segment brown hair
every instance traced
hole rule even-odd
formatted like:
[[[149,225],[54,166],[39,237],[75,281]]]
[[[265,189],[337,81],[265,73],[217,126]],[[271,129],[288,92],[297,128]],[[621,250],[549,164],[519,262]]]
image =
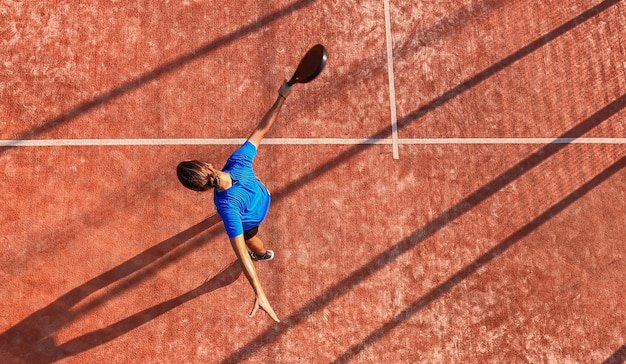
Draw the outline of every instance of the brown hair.
[[[178,164],[177,169],[177,176],[182,185],[194,191],[205,191],[211,188],[217,187],[219,183],[219,179],[215,170],[211,164],[196,160],[192,160],[190,161],[184,161]]]

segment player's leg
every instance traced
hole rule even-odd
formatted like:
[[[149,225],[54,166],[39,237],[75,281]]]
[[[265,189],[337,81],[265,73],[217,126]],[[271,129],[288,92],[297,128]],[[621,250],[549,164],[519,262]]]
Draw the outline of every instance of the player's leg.
[[[250,257],[254,260],[272,260],[274,256],[273,251],[265,249],[263,241],[259,238],[256,235],[258,231],[258,227],[253,228],[244,232],[244,239],[248,249],[252,252]]]
[[[261,239],[256,236],[253,237],[245,240],[247,246],[249,250],[259,255],[263,255],[267,253],[267,249],[265,249],[264,244]]]

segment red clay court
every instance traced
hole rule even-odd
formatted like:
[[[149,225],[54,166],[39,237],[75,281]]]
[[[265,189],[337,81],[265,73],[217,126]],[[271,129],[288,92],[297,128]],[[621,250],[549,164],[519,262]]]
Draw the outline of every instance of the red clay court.
[[[383,0],[177,1],[160,2],[6,1],[0,7],[0,164],[2,192],[0,278],[0,363],[624,363],[626,352],[626,2],[617,0],[561,1],[516,0],[416,1]],[[296,87],[255,161],[255,171],[273,194],[271,213],[258,234],[276,254],[276,260],[256,264],[260,279],[281,323],[277,325],[262,312],[248,319],[255,295],[241,272],[212,201],[212,195],[185,190],[176,179],[175,167],[182,159],[205,159],[221,166],[268,110],[283,79],[289,77],[306,49],[321,42],[330,54],[325,71],[314,82]]]

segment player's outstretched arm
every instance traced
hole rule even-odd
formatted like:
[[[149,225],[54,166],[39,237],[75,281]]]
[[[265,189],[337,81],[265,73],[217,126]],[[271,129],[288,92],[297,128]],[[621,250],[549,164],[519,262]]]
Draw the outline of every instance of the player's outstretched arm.
[[[261,285],[253,263],[248,253],[248,251],[242,234],[238,236],[230,239],[231,244],[240,263],[243,271],[254,291],[256,296],[255,301],[250,317],[253,317],[260,308],[266,312],[274,321],[279,322],[280,321],[270,305],[268,300]]]
[[[265,115],[256,128],[249,137],[248,140],[252,143],[258,148],[266,134],[271,128],[278,117],[285,101],[288,96],[292,90],[292,86],[287,85],[285,80],[282,85],[278,91],[278,96],[276,100],[270,109]]]

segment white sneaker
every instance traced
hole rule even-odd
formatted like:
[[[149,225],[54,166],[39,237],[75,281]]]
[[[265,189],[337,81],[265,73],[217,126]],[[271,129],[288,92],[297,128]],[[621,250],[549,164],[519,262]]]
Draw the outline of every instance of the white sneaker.
[[[263,255],[261,256],[251,251],[249,253],[252,260],[255,261],[268,260],[266,261],[273,260],[274,258],[274,252],[271,250],[267,250],[265,255]]]

